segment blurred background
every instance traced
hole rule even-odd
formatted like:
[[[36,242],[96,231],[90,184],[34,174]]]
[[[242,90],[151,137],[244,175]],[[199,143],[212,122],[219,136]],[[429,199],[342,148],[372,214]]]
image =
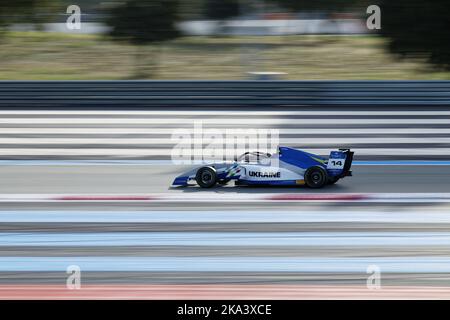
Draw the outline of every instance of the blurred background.
[[[342,79],[422,79],[446,79],[450,77],[449,7],[445,0],[437,0],[429,3],[419,0],[406,1],[334,0],[327,1],[269,0],[132,0],[125,1],[59,0],[22,0],[14,1],[0,0],[0,80],[43,80],[134,79],[197,79],[240,80],[270,75],[285,80]],[[381,30],[369,30],[365,24],[371,14],[366,12],[369,5],[378,5],[381,9]],[[81,10],[81,29],[70,30],[65,24],[73,12],[67,13],[69,5],[78,5]]]
[[[0,81],[0,298],[181,298],[213,299],[284,298],[450,298],[450,109],[450,81],[427,81],[450,79],[450,8],[448,0],[380,0],[375,3],[368,0],[104,0],[0,0],[0,80],[60,80],[56,81]],[[280,144],[326,156],[341,146],[355,150],[354,176],[320,190],[304,188],[249,188],[230,185],[209,189],[170,187],[175,177],[189,168],[172,164],[170,156],[176,143],[172,138],[175,129],[193,130],[199,121],[208,129],[279,129]],[[76,293],[66,289],[68,265],[80,266],[83,289]],[[370,30],[370,5],[381,7],[381,29]],[[383,290],[367,290],[372,270],[380,270]],[[80,8],[80,29],[73,28],[75,8]],[[330,80],[326,81],[216,81],[212,80]],[[193,143],[207,146],[203,138],[194,136]],[[133,79],[180,80],[187,81],[127,81]],[[118,81],[66,81],[62,80],[122,80]]]

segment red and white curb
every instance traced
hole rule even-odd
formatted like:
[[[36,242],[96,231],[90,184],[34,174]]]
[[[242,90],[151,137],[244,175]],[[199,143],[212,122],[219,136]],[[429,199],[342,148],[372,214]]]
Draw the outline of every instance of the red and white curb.
[[[246,194],[216,193],[206,192],[204,193],[199,192],[195,194],[174,193],[156,194],[98,194],[94,195],[90,194],[0,194],[0,202],[158,202],[162,203],[183,202],[222,203],[232,203],[247,202],[251,203],[274,202],[341,202],[401,203],[450,202],[450,193],[368,193],[350,194],[344,193],[336,194],[307,194],[285,193]]]

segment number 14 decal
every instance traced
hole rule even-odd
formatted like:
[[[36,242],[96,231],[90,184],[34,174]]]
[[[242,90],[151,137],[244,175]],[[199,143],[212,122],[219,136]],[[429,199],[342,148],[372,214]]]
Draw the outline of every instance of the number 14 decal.
[[[330,159],[328,162],[327,168],[330,169],[343,169],[345,162],[345,160],[343,159],[334,159],[336,160]]]

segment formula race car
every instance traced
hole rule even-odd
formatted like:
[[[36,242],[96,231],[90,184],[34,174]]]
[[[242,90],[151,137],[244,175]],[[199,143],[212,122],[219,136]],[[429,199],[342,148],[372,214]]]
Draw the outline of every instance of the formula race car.
[[[334,184],[340,179],[352,175],[351,168],[354,153],[349,149],[339,149],[339,151],[332,151],[328,159],[323,157],[288,147],[278,147],[278,153],[272,154],[257,152],[248,152],[238,157],[234,163],[224,163],[207,165],[196,168],[185,173],[177,177],[173,182],[173,186],[189,186],[191,182],[196,182],[201,188],[211,188],[217,184],[224,185],[233,180],[235,181],[235,185],[268,185],[272,186],[305,185],[311,188],[320,188],[328,184]]]

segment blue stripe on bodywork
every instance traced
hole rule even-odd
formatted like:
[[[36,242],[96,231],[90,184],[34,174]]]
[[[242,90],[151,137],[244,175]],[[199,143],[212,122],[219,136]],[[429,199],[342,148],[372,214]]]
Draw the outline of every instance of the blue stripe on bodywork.
[[[450,161],[440,160],[379,160],[377,161],[355,161],[354,160],[353,165],[360,166],[450,166]]]
[[[321,156],[316,155],[299,150],[286,147],[279,147],[280,152],[279,159],[284,162],[295,166],[304,169],[306,169],[312,166],[320,166],[325,168],[325,163],[328,159]]]
[[[185,176],[181,177],[177,177],[172,184],[172,185],[177,186],[186,186],[188,185],[188,181],[189,177],[188,176]]]

